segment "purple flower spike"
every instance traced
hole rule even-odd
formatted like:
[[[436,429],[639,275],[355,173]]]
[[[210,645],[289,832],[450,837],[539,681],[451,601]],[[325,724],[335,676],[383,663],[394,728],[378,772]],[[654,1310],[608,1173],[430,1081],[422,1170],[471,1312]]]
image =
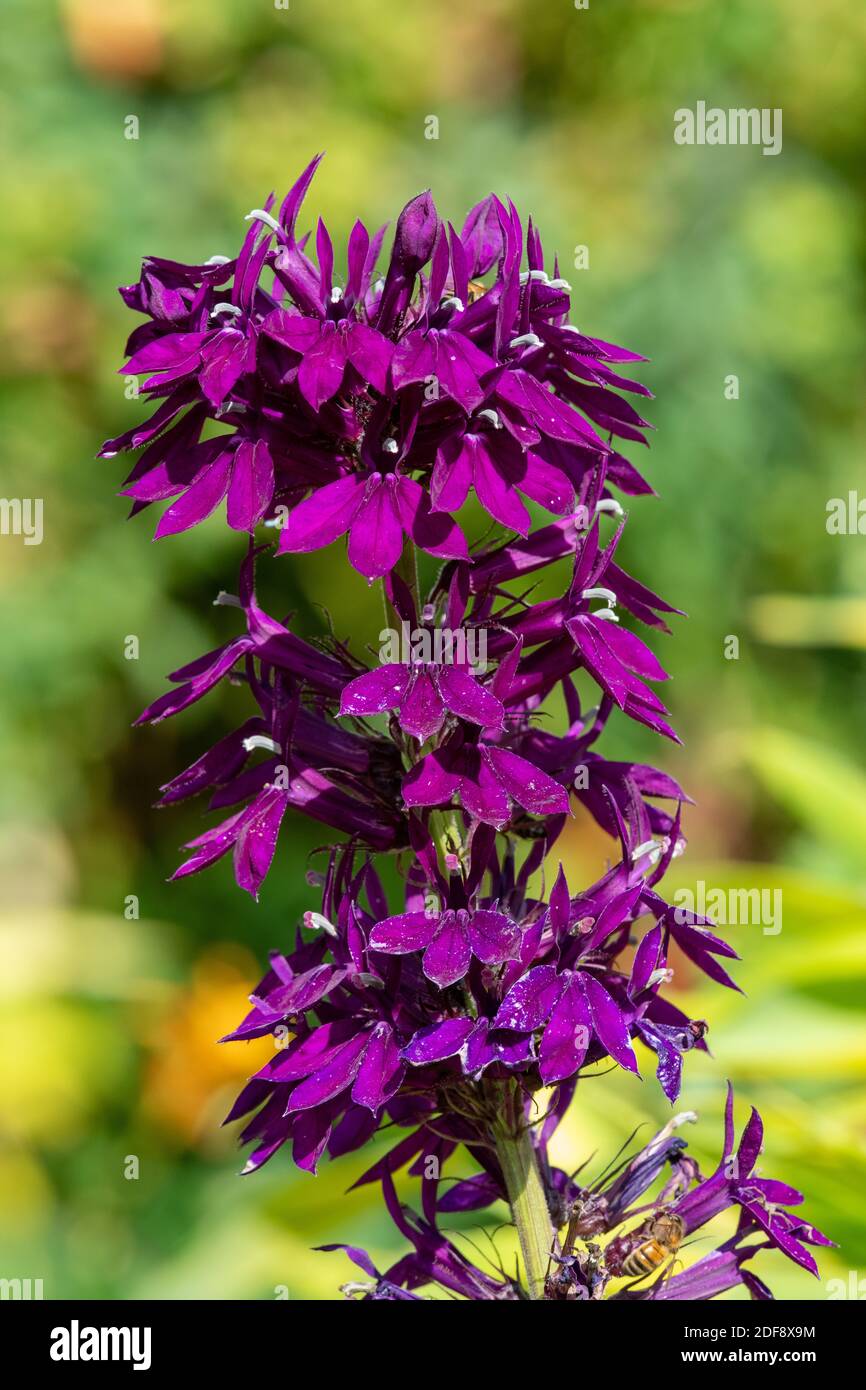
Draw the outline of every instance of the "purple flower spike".
[[[742,1285],[755,1300],[772,1296],[750,1265],[769,1246],[814,1275],[814,1249],[830,1242],[797,1212],[802,1194],[757,1169],[764,1127],[754,1111],[734,1151],[733,1096],[728,1097],[723,1161],[705,1180],[676,1130],[696,1116],[677,1114],[643,1147],[569,1175],[552,1163],[548,1145],[583,1080],[622,1068],[676,1102],[689,1053],[706,1049],[706,1026],[667,997],[681,955],[720,987],[738,988],[725,967],[737,954],[709,920],[669,904],[661,881],[681,849],[685,790],[659,768],[606,756],[627,718],[668,739],[678,738],[656,689],[668,673],[640,632],[667,633],[672,606],[616,563],[628,503],[653,489],[621,449],[646,441],[649,388],[632,375],[645,357],[570,324],[572,291],[533,223],[493,193],[476,204],[461,223],[442,222],[429,191],[410,200],[397,219],[389,256],[384,235],[356,221],[343,249],[321,221],[302,222],[318,155],[278,205],[273,196],[249,213],[236,256],[190,265],[151,256],[121,298],[142,319],[127,341],[125,371],[140,377],[147,418],[103,446],[102,457],[139,450],[122,487],[134,514],[158,505],[157,539],[179,535],[222,510],[240,560],[237,582],[218,594],[225,630],[219,646],[184,663],[138,721],[156,725],[230,684],[239,722],[162,787],[161,806],[200,797],[210,820],[189,843],[178,880],[230,858],[237,885],[257,899],[303,815],[325,841],[306,878],[317,895],[285,951],[274,952],[240,1023],[223,1042],[272,1037],[277,1046],[231,1107],[253,1174],[284,1149],[302,1171],[384,1139],[355,1186],[376,1183],[406,1251],[385,1270],[355,1245],[326,1245],[356,1266],[342,1292],[366,1301],[418,1301],[434,1285],[453,1298],[490,1301],[707,1300]],[[263,609],[254,590],[256,565],[344,546],[350,570],[381,585],[387,619],[378,663],[325,627],[308,636]],[[492,1231],[511,1208],[521,1259],[482,1269],[440,1229],[441,1214],[485,1210]],[[607,869],[593,884],[570,883],[554,849],[570,814],[587,811],[612,841]],[[689,1255],[689,1237],[730,1207],[740,1214],[734,1236]],[[421,1185],[418,1213],[401,1204],[393,1180],[403,1169]]]

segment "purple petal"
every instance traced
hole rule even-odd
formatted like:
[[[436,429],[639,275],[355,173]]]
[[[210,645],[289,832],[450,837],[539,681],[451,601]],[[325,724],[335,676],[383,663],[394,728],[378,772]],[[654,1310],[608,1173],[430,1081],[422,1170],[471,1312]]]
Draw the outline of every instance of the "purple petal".
[[[361,503],[366,485],[364,478],[355,473],[324,486],[292,510],[280,537],[279,553],[309,552],[330,544],[347,530]]]
[[[475,1025],[471,1019],[452,1018],[419,1030],[403,1050],[402,1056],[413,1065],[420,1066],[437,1062],[458,1054],[465,1044]]]
[[[391,663],[365,673],[349,682],[343,690],[339,714],[344,716],[348,715],[363,716],[382,712],[398,707],[404,698],[410,675],[409,667],[398,663]]]
[[[486,728],[502,727],[504,723],[504,709],[500,700],[476,680],[465,668],[454,665],[446,665],[439,669],[438,678],[439,691],[448,709],[458,717]]]
[[[547,1086],[575,1074],[583,1063],[592,1035],[592,1022],[588,1004],[575,980],[569,979],[551,1014],[543,1035],[540,1050],[540,1075]]]
[[[568,795],[562,785],[528,761],[508,750],[487,745],[484,749],[484,755],[510,797],[529,812],[540,815],[567,814],[569,810]]]
[[[231,453],[226,452],[217,459],[196,482],[191,485],[164,513],[155,531],[155,539],[182,532],[206,519],[221,502],[227,491],[232,463]]]
[[[235,453],[227,502],[227,517],[229,526],[236,530],[252,532],[264,515],[272,497],[274,481],[274,464],[265,440],[242,440]]]
[[[403,531],[395,499],[395,490],[388,478],[373,483],[369,488],[351,524],[348,554],[351,565],[370,582],[381,577],[393,569],[400,557],[403,546]]]
[[[352,1098],[355,1103],[377,1113],[398,1090],[405,1071],[390,1023],[380,1022],[373,1030],[352,1090]]]
[[[495,1028],[509,1028],[524,1032],[532,1031],[548,1018],[566,983],[565,978],[558,976],[553,965],[542,965],[532,969],[515,984],[505,997],[494,1020]]]
[[[399,718],[400,727],[423,743],[441,728],[446,714],[445,707],[431,676],[424,671],[418,671],[412,680],[408,694],[401,706]]]
[[[504,914],[487,910],[477,910],[471,914],[468,929],[469,939],[473,954],[485,964],[499,964],[508,959],[514,959],[519,948],[521,936],[519,926]]]
[[[457,914],[445,913],[440,920],[439,928],[433,940],[426,950],[422,959],[422,968],[425,975],[442,990],[464,977],[469,968],[471,957],[471,951],[467,932]]]
[[[287,1109],[291,1111],[303,1110],[320,1105],[338,1095],[353,1082],[360,1068],[361,1062],[369,1040],[369,1033],[361,1032],[341,1047],[324,1066],[294,1088],[290,1094]]]
[[[637,1062],[630,1045],[629,1034],[622,1012],[612,997],[602,985],[586,972],[581,972],[578,977],[589,1008],[594,1032],[612,1057],[624,1068],[638,1074]]]
[[[420,912],[414,912],[385,918],[374,926],[370,934],[369,943],[370,949],[389,954],[404,954],[425,948],[431,941],[439,923],[438,916]]]

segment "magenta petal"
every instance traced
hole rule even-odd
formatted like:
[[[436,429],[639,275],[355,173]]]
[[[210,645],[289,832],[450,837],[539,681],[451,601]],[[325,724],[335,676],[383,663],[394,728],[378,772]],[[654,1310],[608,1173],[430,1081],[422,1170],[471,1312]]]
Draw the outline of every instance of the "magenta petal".
[[[265,513],[272,497],[274,481],[274,465],[267,445],[264,440],[242,440],[235,453],[227,501],[227,517],[230,527],[236,530],[252,532]]]
[[[262,331],[268,336],[298,352],[306,353],[320,340],[322,329],[321,321],[317,318],[309,317],[280,308],[272,311],[265,319],[262,325]]]
[[[352,1099],[359,1105],[377,1113],[397,1091],[405,1070],[391,1027],[388,1023],[380,1022],[373,1030],[352,1090]]]
[[[278,833],[288,804],[288,793],[284,789],[272,787],[261,794],[261,800],[254,816],[247,820],[235,844],[234,859],[235,876],[239,886],[257,897],[260,886],[267,873],[274,855]]]
[[[225,496],[229,481],[232,459],[228,452],[218,458],[197,481],[190,486],[164,513],[155,531],[155,539],[182,532],[206,519],[215,509]]]
[[[324,486],[294,508],[280,537],[279,552],[309,552],[330,544],[347,530],[361,503],[366,484],[364,478],[355,473]]]
[[[393,345],[377,331],[359,323],[352,323],[347,331],[347,350],[349,360],[363,378],[383,395],[387,389],[388,374],[393,354]]]
[[[476,760],[474,769],[471,774],[467,771],[460,779],[460,797],[464,808],[472,817],[500,828],[508,821],[510,807],[508,796],[500,780],[482,756]]]
[[[400,727],[413,736],[424,742],[440,729],[444,721],[446,711],[432,677],[425,671],[421,670],[414,675],[408,694],[401,707],[399,717]]]
[[[509,1028],[521,1031],[532,1031],[548,1018],[565,985],[565,978],[557,975],[553,965],[542,965],[531,970],[516,983],[504,998],[494,1021],[495,1028]]]
[[[489,746],[484,748],[484,754],[510,797],[529,812],[537,815],[567,814],[569,810],[568,795],[563,786],[527,760],[506,749]]]
[[[370,949],[390,954],[403,954],[422,949],[430,943],[439,924],[439,917],[422,912],[413,912],[385,918],[374,926],[369,937]]]
[[[471,951],[467,931],[457,914],[448,912],[441,917],[437,933],[425,952],[422,961],[424,975],[441,989],[448,987],[464,977],[469,968],[471,957]]]
[[[519,927],[505,914],[487,910],[477,910],[471,914],[468,928],[469,938],[473,954],[485,964],[499,964],[508,959],[515,959],[520,943],[521,935]]]
[[[480,442],[476,447],[474,479],[476,493],[484,509],[504,526],[523,536],[528,534],[531,524],[531,517],[511,482],[498,471],[496,464]]]
[[[654,971],[664,966],[664,958],[662,952],[662,930],[658,924],[643,936],[635,954],[629,986],[629,993],[633,998],[647,988],[648,981]]]
[[[407,806],[432,806],[450,802],[453,795],[460,787],[460,778],[442,763],[441,752],[430,753],[413,767],[403,780],[402,788],[404,801]]]
[[[430,495],[432,507],[435,511],[456,512],[463,506],[474,478],[474,452],[475,436],[464,435],[448,441],[439,448],[430,481]]]
[[[372,482],[351,524],[348,557],[352,566],[370,582],[385,575],[395,566],[401,555],[403,546],[403,529],[398,514],[393,486],[388,478]]]
[[[293,1089],[288,1100],[287,1113],[320,1105],[338,1095],[352,1083],[359,1070],[362,1058],[368,1043],[369,1033],[361,1032],[341,1047],[326,1064]]]
[[[320,338],[304,355],[298,374],[298,387],[313,409],[317,410],[339,390],[344,375],[347,358],[347,350],[344,336],[331,328],[331,332],[323,332]]]
[[[413,1065],[420,1066],[440,1061],[457,1054],[461,1050],[475,1025],[473,1020],[464,1018],[452,1018],[422,1029],[415,1034],[407,1047],[403,1049],[403,1057]]]
[[[248,342],[245,334],[239,330],[230,328],[222,331],[202,349],[202,367],[199,378],[202,391],[213,406],[219,406],[236,383],[244,370],[248,353]]]
[[[445,512],[432,512],[427,496],[419,483],[406,477],[400,477],[397,481],[397,500],[403,527],[412,537],[416,544],[429,553],[442,558],[469,560],[466,538],[461,530]]]
[[[448,709],[459,717],[487,728],[501,727],[504,722],[504,708],[500,700],[476,680],[465,668],[453,665],[447,665],[440,668],[438,675],[439,691]]]
[[[570,978],[551,1014],[542,1039],[539,1055],[541,1078],[548,1085],[574,1075],[583,1063],[592,1035],[590,1011],[585,999],[574,980]]]
[[[384,712],[399,706],[404,697],[410,677],[409,667],[398,663],[391,663],[365,673],[351,681],[343,689],[339,714],[361,716]]]
[[[590,1012],[593,1029],[600,1041],[614,1059],[624,1068],[638,1074],[637,1062],[629,1042],[629,1033],[620,1008],[602,985],[586,972],[581,972],[578,977]]]
[[[185,367],[191,370],[197,365],[203,340],[205,335],[201,333],[178,333],[165,335],[149,343],[132,356],[123,370],[127,374],[136,375],[145,373],[167,371]]]

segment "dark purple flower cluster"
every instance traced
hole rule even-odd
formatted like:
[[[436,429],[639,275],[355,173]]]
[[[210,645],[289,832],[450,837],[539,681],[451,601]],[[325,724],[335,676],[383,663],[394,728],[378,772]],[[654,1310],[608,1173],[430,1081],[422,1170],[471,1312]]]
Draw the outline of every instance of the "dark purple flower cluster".
[[[257,1169],[288,1141],[299,1167],[358,1148],[388,1122],[409,1132],[371,1171],[414,1252],[382,1277],[362,1252],[350,1252],[372,1281],[368,1297],[403,1298],[431,1280],[465,1297],[597,1297],[623,1263],[623,1237],[594,1244],[635,1214],[632,1203],[670,1160],[674,1173],[659,1200],[690,1230],[735,1201],[746,1214],[735,1241],[688,1272],[642,1288],[639,1297],[709,1297],[741,1278],[757,1294],[741,1238],[759,1227],[791,1254],[806,1228],[776,1208],[798,1195],[752,1178],[735,1187],[714,1178],[687,1192],[694,1169],[660,1137],[611,1184],[585,1192],[548,1166],[545,1147],[583,1072],[606,1060],[637,1073],[636,1042],[648,1049],[668,1100],[678,1097],[684,1053],[704,1046],[705,1023],[688,1018],[664,996],[671,943],[714,980],[736,989],[719,960],[736,954],[706,919],[670,906],[657,887],[681,846],[682,788],[655,767],[610,760],[595,747],[615,709],[666,737],[676,738],[654,687],[667,673],[623,618],[663,631],[672,608],[616,563],[625,496],[652,491],[616,443],[643,440],[647,423],[622,394],[651,395],[622,371],[643,358],[569,325],[570,288],[555,265],[548,275],[538,231],[493,195],[471,210],[460,233],[441,222],[428,192],[411,201],[398,219],[388,267],[377,270],[385,235],[355,223],[339,284],[329,232],[320,220],[314,241],[296,235],[298,212],[319,160],[313,160],[281,205],[255,210],[239,256],[194,267],[150,257],[124,302],[149,317],[131,336],[125,372],[145,376],[141,393],[157,406],[147,423],[104,445],[103,455],[145,446],[125,484],[135,511],[165,501],[157,537],[191,528],[225,502],[229,526],[250,536],[234,603],[243,621],[239,636],[172,674],[173,687],[140,717],[154,723],[184,709],[221,681],[245,682],[254,701],[248,719],[163,788],[163,805],[202,793],[224,818],[194,840],[176,877],[199,871],[231,851],[238,884],[257,897],[290,807],[343,835],[331,848],[318,910],[307,912],[291,952],[274,955],[232,1040],[273,1034],[286,1043],[244,1089],[229,1118],[252,1115],[241,1137],[254,1146],[245,1171]],[[380,579],[395,640],[392,656],[372,668],[333,638],[309,643],[259,607],[254,586],[258,526],[278,527],[277,554],[311,552],[347,536],[348,562],[370,583]],[[510,1199],[525,1255],[525,1283],[481,1273],[439,1232],[437,1214],[486,1204]],[[618,859],[590,888],[569,887],[561,866],[548,895],[537,887],[546,860],[577,801],[615,840]],[[423,1217],[405,1215],[390,1176],[407,1163],[424,1176],[462,1145],[477,1159],[482,1174],[437,1199],[437,1178],[424,1181]],[[389,902],[374,859],[391,853],[405,883],[400,903]],[[534,576],[553,564],[566,575],[560,598],[533,599]],[[465,504],[473,491],[490,525],[481,540],[466,539]],[[541,706],[553,695],[564,701],[567,729],[558,735],[542,724]],[[584,709],[573,679],[580,672],[598,689],[597,704]],[[418,551],[440,561],[429,584],[419,584]],[[553,515],[537,527],[527,503]]]

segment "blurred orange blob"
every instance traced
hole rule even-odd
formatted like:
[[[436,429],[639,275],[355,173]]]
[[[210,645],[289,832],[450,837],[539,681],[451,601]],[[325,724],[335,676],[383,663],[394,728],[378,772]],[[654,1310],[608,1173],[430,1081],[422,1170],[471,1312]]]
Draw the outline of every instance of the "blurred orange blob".
[[[187,1144],[195,1145],[216,1137],[220,1124],[242,1082],[274,1055],[275,1041],[271,1036],[245,1043],[218,1045],[218,1039],[234,1029],[246,1012],[246,1000],[260,973],[252,956],[241,948],[222,947],[206,952],[195,965],[188,990],[179,992],[168,1014],[161,1016],[153,1025],[147,1040],[151,1054],[143,1085],[143,1106],[149,1117]]]
[[[63,11],[67,34],[73,55],[79,65],[88,72],[113,79],[146,78],[160,71],[165,49],[165,21],[162,0],[125,0],[119,5],[116,0],[65,0]]]

